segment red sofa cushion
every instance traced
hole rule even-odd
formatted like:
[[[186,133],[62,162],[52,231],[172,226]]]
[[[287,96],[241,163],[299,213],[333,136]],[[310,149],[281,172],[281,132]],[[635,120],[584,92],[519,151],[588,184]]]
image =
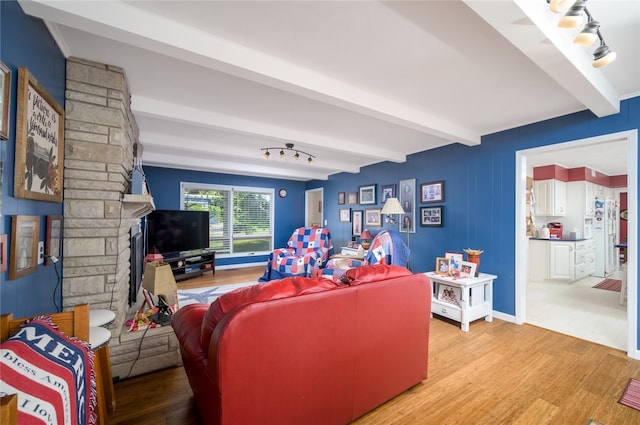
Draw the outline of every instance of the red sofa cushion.
[[[274,280],[236,289],[217,298],[210,306],[202,322],[200,342],[202,349],[207,352],[210,340],[217,323],[230,311],[238,307],[248,304],[325,291],[343,286],[338,282],[334,282],[328,279],[319,278],[293,277],[278,280]]]
[[[379,264],[358,267],[347,270],[341,277],[341,281],[346,284],[352,286],[368,283],[382,281],[401,277],[414,275],[411,271],[403,267],[393,265]]]

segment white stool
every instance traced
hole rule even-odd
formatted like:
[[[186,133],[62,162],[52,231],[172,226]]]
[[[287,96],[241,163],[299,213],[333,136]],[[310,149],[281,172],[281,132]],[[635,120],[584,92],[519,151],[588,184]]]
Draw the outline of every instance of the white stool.
[[[89,331],[89,336],[91,347],[95,354],[94,365],[96,372],[97,408],[98,424],[103,425],[107,425],[107,409],[114,412],[116,407],[115,398],[115,392],[113,383],[108,342],[111,338],[111,333],[108,329],[98,326],[90,326]]]
[[[98,309],[94,310],[90,310],[89,315],[89,327],[98,327],[103,326],[111,322],[115,319],[116,315],[114,311],[103,309]]]

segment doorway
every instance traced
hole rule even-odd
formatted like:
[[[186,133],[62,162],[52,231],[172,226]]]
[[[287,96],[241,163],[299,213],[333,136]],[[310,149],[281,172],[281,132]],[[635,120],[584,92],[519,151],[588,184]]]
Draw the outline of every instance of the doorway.
[[[527,171],[530,166],[527,160],[537,154],[551,152],[555,150],[572,148],[590,144],[600,144],[610,141],[623,139],[627,140],[627,151],[625,156],[627,164],[628,216],[628,249],[627,253],[630,260],[627,265],[628,289],[626,312],[627,329],[626,334],[626,351],[628,356],[634,358],[640,358],[640,353],[637,349],[637,265],[635,260],[637,245],[637,176],[637,129],[613,134],[531,149],[516,152],[516,171],[518,178],[516,186],[516,264],[527,264],[529,240],[526,234],[526,183]],[[527,274],[527,267],[517,267],[516,272],[516,323],[521,324],[527,322]],[[568,298],[559,302],[567,302],[567,313],[572,308],[575,300]],[[534,316],[532,311],[530,315]],[[566,318],[557,318],[561,320]]]
[[[308,227],[315,226],[322,227],[324,222],[323,217],[323,188],[306,190],[305,195],[305,226]]]

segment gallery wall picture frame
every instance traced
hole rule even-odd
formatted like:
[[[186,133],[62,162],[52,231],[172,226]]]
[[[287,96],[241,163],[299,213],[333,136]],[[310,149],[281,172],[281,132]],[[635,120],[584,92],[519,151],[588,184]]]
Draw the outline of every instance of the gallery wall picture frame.
[[[348,192],[347,195],[347,204],[352,205],[357,205],[358,203],[358,192]]]
[[[372,184],[359,187],[359,201],[360,205],[374,205],[377,203],[376,200],[377,184]]]
[[[55,100],[25,67],[19,67],[18,74],[15,163],[14,196],[18,198],[22,198],[53,202],[62,202],[64,151],[64,111]]]
[[[341,205],[345,204],[345,201],[346,197],[345,192],[339,192],[338,195],[338,204]]]
[[[31,273],[37,268],[38,240],[40,225],[40,216],[16,215],[12,217],[12,229],[11,254],[9,272],[9,280],[14,280]]]
[[[400,219],[400,232],[404,232],[415,233],[416,229],[415,222],[415,195],[416,179],[399,180],[399,195],[398,193],[399,200],[405,212],[404,214],[400,214],[399,221]]]
[[[378,227],[382,226],[381,209],[365,209],[365,226],[370,227]]]
[[[12,83],[11,79],[12,73],[10,69],[0,60],[0,139],[6,140],[9,138],[10,126],[10,113],[11,91],[11,87]]]
[[[396,197],[396,184],[384,184],[386,185],[381,185],[381,201],[383,205],[389,198]]]
[[[444,202],[444,181],[433,181],[435,182],[424,183],[420,185],[421,203],[429,203]]]
[[[351,220],[351,208],[342,208],[340,209],[339,210],[339,221],[342,222],[350,222]]]
[[[420,207],[420,225],[423,227],[443,227],[443,209],[442,205],[437,207]]]
[[[352,235],[355,236],[360,236],[362,231],[363,225],[363,210],[353,210],[352,213]]]
[[[7,251],[8,253],[7,245],[8,237],[7,239],[7,234],[3,234],[1,235],[0,236],[0,272],[4,272],[7,270],[8,266],[8,260]]]
[[[49,215],[46,220],[45,253],[45,264],[48,265],[53,264],[51,257],[55,257],[60,259],[61,255],[62,234],[63,228],[63,216],[53,215]]]

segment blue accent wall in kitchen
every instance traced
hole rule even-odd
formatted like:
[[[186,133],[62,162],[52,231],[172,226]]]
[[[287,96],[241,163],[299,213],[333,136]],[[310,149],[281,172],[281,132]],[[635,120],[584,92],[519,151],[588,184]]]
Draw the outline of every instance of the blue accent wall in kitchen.
[[[7,234],[10,246],[12,236],[11,227],[11,216],[16,215],[34,215],[40,217],[40,230],[39,241],[45,240],[46,215],[62,215],[63,207],[62,203],[56,203],[13,198],[17,97],[18,66],[25,66],[54,99],[64,108],[65,90],[65,59],[42,21],[26,15],[16,1],[1,1],[0,6],[0,58],[12,71],[10,111],[10,131],[9,140],[0,142],[0,150],[2,161],[2,198],[0,208],[0,234]],[[33,273],[12,281],[8,281],[8,271],[0,274],[0,313],[13,312],[17,317],[54,312],[61,305],[61,288],[58,283],[55,267],[62,273],[62,261],[55,266],[40,264]],[[54,303],[54,289],[56,293]]]

